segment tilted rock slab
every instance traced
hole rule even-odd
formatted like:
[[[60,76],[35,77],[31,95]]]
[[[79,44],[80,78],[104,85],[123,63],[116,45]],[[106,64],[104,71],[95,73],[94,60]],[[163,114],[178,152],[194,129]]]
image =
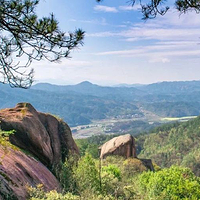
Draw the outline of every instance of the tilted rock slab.
[[[28,156],[19,150],[15,150],[9,147],[5,147],[0,145],[0,199],[16,199],[23,200],[27,199],[28,194],[27,191],[27,187],[35,187],[39,184],[42,184],[44,186],[44,190],[47,191],[54,190],[61,191],[60,185],[58,181],[52,173],[40,162],[31,157]]]
[[[15,134],[10,136],[10,142],[15,145],[29,152],[38,158],[42,163],[50,168],[55,167],[62,160],[64,161],[66,156],[69,152],[79,154],[79,150],[72,137],[71,131],[69,127],[66,123],[59,119],[49,114],[38,112],[35,109],[31,104],[27,103],[19,103],[15,108],[7,109],[0,110],[0,127],[4,130],[15,130]]]
[[[129,134],[125,134],[127,135],[123,135],[116,137],[115,137],[104,144],[99,148],[100,150],[100,158],[103,159],[107,156],[110,155],[117,155],[122,156],[126,158],[133,157],[133,158],[137,158],[136,151],[135,142],[134,137]]]
[[[9,142],[18,147],[19,148],[12,148],[9,146],[4,146],[0,145],[0,199],[14,199],[15,196],[18,200],[23,200],[27,198],[27,192],[26,185],[34,187],[39,184],[43,184],[45,191],[55,190],[59,191],[61,190],[59,182],[49,170],[57,168],[62,160],[63,162],[68,154],[79,154],[79,151],[72,137],[71,131],[67,124],[61,120],[49,114],[38,112],[35,109],[30,103],[20,103],[14,108],[0,110],[0,128],[6,131],[15,130],[14,134],[9,136]],[[9,198],[6,197],[8,194]]]

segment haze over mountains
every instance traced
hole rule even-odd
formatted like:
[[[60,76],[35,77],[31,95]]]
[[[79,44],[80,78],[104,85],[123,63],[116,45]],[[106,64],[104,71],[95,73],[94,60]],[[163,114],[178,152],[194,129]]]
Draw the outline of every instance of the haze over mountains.
[[[66,121],[70,126],[74,126],[83,124],[87,124],[91,122],[91,120],[96,120],[110,118],[130,118],[134,116],[142,117],[144,115],[144,111],[149,111],[163,117],[177,117],[199,115],[200,113],[200,81],[170,82],[164,82],[147,85],[141,85],[113,87],[103,87],[86,81],[76,85],[72,85],[62,86],[45,83],[40,83],[32,86],[31,89],[26,90],[22,89],[11,88],[7,85],[0,85],[0,108],[12,107],[19,102],[29,102],[38,110],[58,115]]]

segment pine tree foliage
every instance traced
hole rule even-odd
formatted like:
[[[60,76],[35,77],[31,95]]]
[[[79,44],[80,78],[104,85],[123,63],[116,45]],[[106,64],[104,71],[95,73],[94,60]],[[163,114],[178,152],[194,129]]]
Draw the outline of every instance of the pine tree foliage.
[[[27,71],[27,67],[29,67],[32,61],[35,60],[39,61],[45,59],[54,62],[59,60],[64,57],[69,57],[70,51],[79,45],[83,44],[84,33],[82,30],[78,29],[66,35],[66,34],[59,29],[58,22],[52,13],[49,17],[44,17],[39,19],[35,11],[36,7],[40,0],[0,0],[0,82],[4,83],[8,83],[13,87],[19,87],[26,88],[30,87],[33,81],[33,69]]]
[[[165,0],[152,0],[146,1],[138,0],[140,1],[133,0],[129,0],[131,1],[127,1],[133,6],[135,5],[133,4],[139,3],[141,6],[141,11],[143,15],[143,18],[144,20],[157,17],[157,15],[165,15],[166,13],[170,8],[169,6],[166,6],[167,1]],[[200,1],[198,0],[175,0],[174,4],[177,11],[181,13],[185,13],[189,11],[194,11],[199,14],[200,10]],[[98,2],[102,2],[102,0],[95,0]]]

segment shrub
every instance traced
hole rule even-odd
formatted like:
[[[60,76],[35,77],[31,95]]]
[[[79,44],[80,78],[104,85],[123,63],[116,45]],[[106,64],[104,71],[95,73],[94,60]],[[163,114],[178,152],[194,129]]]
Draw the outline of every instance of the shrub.
[[[89,189],[95,192],[100,190],[100,184],[99,177],[99,173],[94,160],[90,154],[87,154],[79,160],[78,163],[77,167],[74,168],[74,177],[76,181],[78,189],[79,192]]]
[[[166,200],[191,199],[200,199],[200,178],[196,177],[189,168],[185,168],[174,166],[170,167],[172,168],[167,168],[154,173],[155,172],[144,172],[139,176],[139,180],[141,192],[146,198],[147,199],[159,199]]]
[[[121,172],[119,168],[115,165],[111,165],[113,164],[107,166],[103,166],[102,168],[102,172],[105,172],[109,174],[113,175],[113,177],[119,179],[117,180],[121,180]]]
[[[130,158],[126,160],[123,163],[123,169],[125,174],[127,178],[131,176],[135,176],[137,174],[147,170],[147,169],[142,162],[142,161],[136,158]]]
[[[28,188],[29,196],[29,200],[77,200],[81,199],[77,196],[70,193],[63,194],[56,192],[58,191],[53,190],[49,192],[44,192],[43,186],[44,185],[40,184],[35,188],[32,187]]]
[[[119,168],[115,165],[107,165],[109,166],[104,166],[102,167],[101,178],[101,193],[104,195],[111,195],[115,197],[118,197],[121,193],[120,188],[121,190],[121,181],[120,183],[121,177],[121,172]]]

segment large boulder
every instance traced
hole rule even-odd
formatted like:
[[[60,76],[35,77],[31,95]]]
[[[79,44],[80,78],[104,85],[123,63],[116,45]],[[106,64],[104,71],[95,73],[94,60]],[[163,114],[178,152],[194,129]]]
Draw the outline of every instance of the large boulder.
[[[115,137],[105,143],[100,147],[99,148],[100,154],[100,158],[103,159],[109,156],[113,155],[122,156],[126,158],[131,158],[126,160],[128,161],[126,163],[129,169],[130,168],[132,167],[134,170],[142,172],[144,170],[149,170],[154,171],[154,168],[151,159],[141,159],[137,158],[136,152],[135,141],[134,137],[129,134],[125,134],[127,135],[123,135],[116,137]]]
[[[16,199],[23,200],[27,199],[28,194],[27,191],[27,187],[35,187],[39,184],[43,185],[45,191],[56,190],[61,191],[60,185],[58,181],[52,173],[40,162],[31,157],[16,149],[12,149],[11,147],[7,147],[0,145],[0,199],[9,199],[11,200]]]
[[[18,103],[15,108],[7,109],[0,110],[0,128],[3,130],[15,130],[14,134],[10,136],[10,142],[15,145],[29,152],[36,157],[45,165],[50,168],[54,167],[59,164],[61,160],[65,160],[66,156],[69,152],[79,154],[79,151],[72,137],[71,131],[67,124],[61,120],[49,114],[38,112],[35,109],[31,104],[27,103]]]
[[[100,158],[103,159],[108,156],[111,155],[117,155],[122,156],[126,158],[133,157],[133,158],[137,158],[136,152],[135,141],[133,137],[129,134],[125,135],[123,135],[116,137],[115,137],[104,144],[99,148],[100,150]]]
[[[46,191],[54,190],[61,191],[61,188],[59,183],[55,176],[51,173],[49,169],[58,169],[62,160],[63,162],[69,154],[79,154],[79,151],[72,137],[71,131],[67,124],[61,120],[49,114],[38,112],[35,109],[30,103],[18,103],[15,108],[0,110],[0,129],[7,131],[14,130],[14,134],[9,135],[8,141],[4,141],[5,137],[1,132],[0,151],[0,199],[16,199],[23,200],[27,198],[27,186],[34,187],[41,183]]]

